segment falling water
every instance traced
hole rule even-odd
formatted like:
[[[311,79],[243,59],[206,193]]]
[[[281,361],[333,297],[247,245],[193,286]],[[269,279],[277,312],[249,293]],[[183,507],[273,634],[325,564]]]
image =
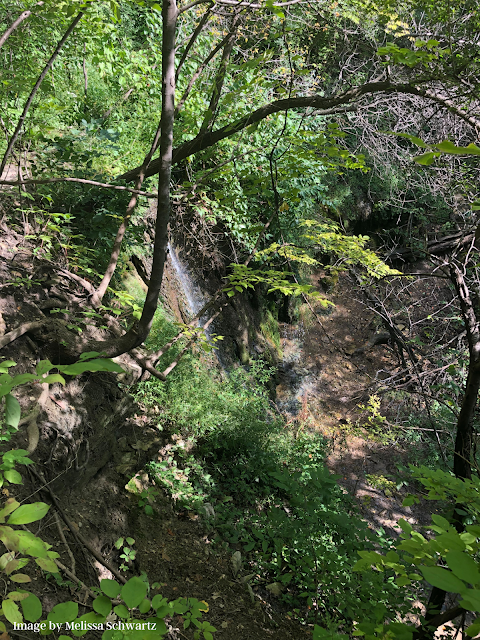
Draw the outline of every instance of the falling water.
[[[196,285],[186,266],[179,257],[176,248],[170,243],[168,243],[168,249],[171,262],[182,288],[188,307],[191,317],[195,317],[208,300],[198,285]],[[218,341],[215,346],[214,352],[222,368],[226,370],[228,367],[225,359],[221,351],[222,343]],[[214,325],[210,324],[205,330],[205,334],[208,341],[211,342],[211,337],[215,334],[214,329]],[[199,319],[198,325],[201,327],[207,322],[209,316],[205,315]]]
[[[204,305],[206,301],[205,297],[199,287],[194,282],[181,260],[179,259],[176,248],[170,243],[168,243],[168,249],[172,264],[182,287],[190,313],[194,318]],[[207,320],[203,317],[199,324],[201,325]]]

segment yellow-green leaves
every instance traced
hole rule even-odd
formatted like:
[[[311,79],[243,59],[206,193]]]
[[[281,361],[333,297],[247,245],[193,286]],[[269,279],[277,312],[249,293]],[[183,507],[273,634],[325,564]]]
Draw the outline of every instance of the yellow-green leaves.
[[[364,268],[368,276],[378,279],[388,276],[400,275],[400,272],[387,266],[371,249],[364,248],[369,240],[369,236],[348,236],[340,232],[338,225],[330,221],[305,220],[301,223],[308,231],[302,236],[311,243],[316,249],[326,253],[335,255],[338,260],[335,270],[339,271],[344,270],[350,266],[356,265]]]

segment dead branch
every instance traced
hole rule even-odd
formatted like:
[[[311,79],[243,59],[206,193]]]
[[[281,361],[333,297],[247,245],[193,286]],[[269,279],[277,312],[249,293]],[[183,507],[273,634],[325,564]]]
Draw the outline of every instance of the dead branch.
[[[1,48],[10,35],[15,31],[22,22],[31,15],[32,11],[28,10],[21,13],[20,15],[12,24],[3,34],[0,38],[0,48]],[[41,6],[45,3],[42,1],[36,3],[36,6]]]
[[[107,561],[103,557],[75,528],[61,506],[59,500],[41,474],[31,467],[29,469],[42,483],[43,487],[49,494],[58,512],[74,536],[95,558],[99,562],[109,570],[121,583],[125,584],[127,579]]]
[[[67,182],[84,184],[121,191],[126,191],[134,194],[138,196],[143,196],[147,198],[156,198],[157,194],[143,191],[119,185],[113,185],[92,180],[68,177],[62,178],[39,179],[19,180],[0,180],[0,185],[10,186],[46,184]]]
[[[54,52],[45,66],[30,93],[16,127],[14,132],[11,137],[6,151],[0,165],[0,176],[3,174],[8,158],[21,131],[29,109],[39,88],[51,67],[58,56],[64,44],[84,15],[84,11],[80,11],[73,20],[57,46]]]

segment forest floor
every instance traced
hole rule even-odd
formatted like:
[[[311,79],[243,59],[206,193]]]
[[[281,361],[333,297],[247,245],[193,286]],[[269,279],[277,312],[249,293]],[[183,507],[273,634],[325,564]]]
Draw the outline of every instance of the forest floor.
[[[374,419],[374,430],[364,425],[373,414],[364,409],[372,396],[378,392],[379,381],[399,368],[398,358],[390,346],[382,344],[371,347],[366,345],[378,329],[376,315],[364,305],[361,291],[352,283],[347,274],[343,274],[335,290],[325,296],[335,305],[326,311],[306,312],[307,327],[305,321],[297,326],[282,325],[282,344],[286,373],[277,389],[277,397],[282,409],[292,410],[292,389],[296,401],[293,422],[306,428],[321,432],[327,438],[330,448],[327,464],[330,470],[337,475],[344,490],[354,496],[365,520],[375,529],[382,528],[390,535],[399,535],[398,519],[403,518],[413,524],[427,525],[433,506],[425,503],[403,508],[402,502],[407,493],[406,489],[397,490],[398,465],[405,466],[417,460],[422,443],[415,443],[414,449],[398,442],[404,442],[403,434]],[[382,414],[389,409],[387,402],[382,401]],[[355,351],[365,347],[364,353]]]

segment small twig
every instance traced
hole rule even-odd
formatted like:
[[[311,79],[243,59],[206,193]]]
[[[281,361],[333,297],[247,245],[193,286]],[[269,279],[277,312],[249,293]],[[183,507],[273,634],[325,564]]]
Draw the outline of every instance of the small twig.
[[[57,566],[71,579],[76,583],[74,584],[80,585],[82,589],[86,592],[88,596],[94,599],[97,597],[95,593],[88,588],[79,578],[59,561],[55,559],[54,561]]]
[[[75,575],[75,571],[76,565],[74,556],[70,548],[63,532],[62,525],[59,518],[58,514],[55,510],[54,516],[58,531],[61,539],[66,548],[66,549],[71,561],[71,573]]]

